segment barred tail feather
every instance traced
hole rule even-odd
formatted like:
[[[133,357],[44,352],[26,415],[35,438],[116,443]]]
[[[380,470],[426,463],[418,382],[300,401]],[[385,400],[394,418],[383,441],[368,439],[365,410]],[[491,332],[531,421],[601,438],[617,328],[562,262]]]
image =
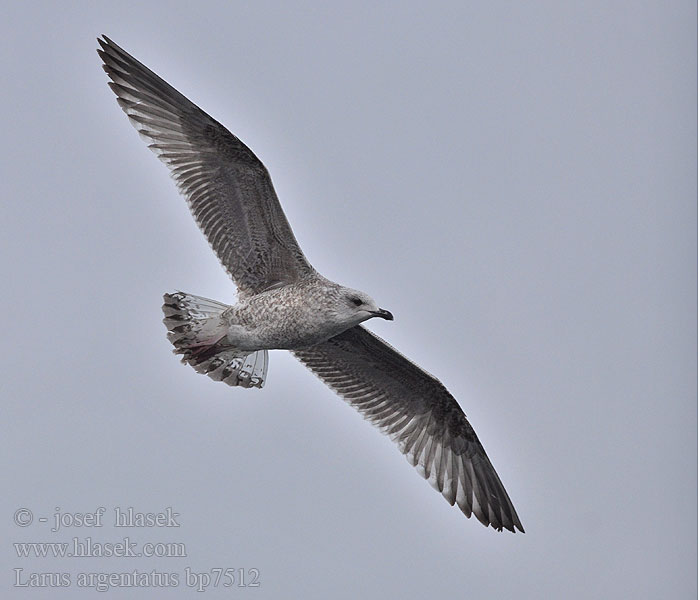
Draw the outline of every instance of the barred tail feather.
[[[228,348],[223,349],[216,345],[209,348],[207,352],[201,354],[197,352],[191,353],[188,348],[182,352],[178,350],[175,352],[183,354],[183,362],[192,366],[197,372],[208,375],[212,379],[216,381],[222,381],[232,386],[240,386],[246,388],[256,387],[261,389],[264,385],[268,364],[268,350],[261,350],[249,354],[244,351]]]
[[[213,300],[180,292],[164,295],[163,312],[165,316],[163,321],[168,330],[168,338],[175,348],[174,353],[182,355],[182,362],[191,366],[198,372],[207,375],[215,381],[222,381],[232,386],[263,388],[268,366],[268,350],[262,350],[251,353],[237,349],[227,344],[226,335],[228,326],[222,315],[230,306]]]
[[[167,338],[172,342],[176,349],[194,349],[213,345],[226,336],[227,326],[222,317],[229,306],[209,299],[188,294],[179,292],[172,294],[164,294],[164,303],[162,309],[165,317],[163,321],[168,330]]]

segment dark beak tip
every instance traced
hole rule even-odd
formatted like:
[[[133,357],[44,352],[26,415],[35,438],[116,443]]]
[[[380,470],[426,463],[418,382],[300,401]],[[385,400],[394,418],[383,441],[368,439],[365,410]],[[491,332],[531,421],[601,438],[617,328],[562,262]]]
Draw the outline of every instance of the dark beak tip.
[[[380,316],[385,319],[389,321],[393,321],[394,317],[392,313],[386,310],[382,309],[380,309],[379,313],[381,313],[377,316]]]

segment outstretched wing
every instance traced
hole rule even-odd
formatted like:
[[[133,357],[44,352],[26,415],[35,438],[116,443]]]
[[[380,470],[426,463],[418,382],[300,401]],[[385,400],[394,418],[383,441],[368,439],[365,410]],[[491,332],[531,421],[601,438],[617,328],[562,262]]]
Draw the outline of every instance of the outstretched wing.
[[[314,271],[301,251],[280,205],[266,168],[246,145],[167,83],[104,35],[98,52],[104,63],[103,68],[111,79],[110,86],[116,95],[119,104],[149,146],[169,168],[180,190],[187,199],[191,211],[214,251],[243,294],[254,294],[280,283],[291,283]]]
[[[524,530],[506,491],[477,436],[457,402],[438,380],[421,369],[379,338],[359,325],[325,342],[303,350],[294,351],[295,356],[328,385],[396,442],[409,461],[453,506],[456,502],[467,518],[474,514],[481,523],[499,530]]]

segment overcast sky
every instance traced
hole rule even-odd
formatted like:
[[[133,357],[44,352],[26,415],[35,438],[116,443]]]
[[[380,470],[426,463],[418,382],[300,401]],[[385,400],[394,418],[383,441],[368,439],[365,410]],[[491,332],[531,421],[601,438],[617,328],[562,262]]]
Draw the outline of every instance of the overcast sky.
[[[211,585],[204,597],[311,598],[691,598],[696,594],[697,537],[696,10],[695,2],[556,2],[411,3],[175,2],[6,3],[0,25],[3,147],[0,186],[5,206],[0,242],[3,279],[2,472],[5,483],[0,505],[4,597],[80,598],[79,573],[178,573],[178,587],[110,589],[110,598],[192,598],[185,572],[257,568],[261,587],[243,590]],[[273,352],[264,390],[233,389],[196,374],[173,357],[161,320],[161,295],[176,289],[228,301],[235,289],[198,230],[163,165],[148,151],[115,102],[94,49],[104,32],[247,142],[266,165],[297,237],[311,263],[326,277],[369,293],[397,319],[369,327],[443,381],[467,413],[519,512],[527,534],[496,533],[451,507],[419,477],[391,443],[285,352]],[[90,535],[95,542],[184,543],[185,557],[21,558],[12,543],[82,541]],[[114,507],[154,513],[173,507],[180,527],[119,529],[113,526]],[[56,507],[69,515],[107,509],[101,527],[50,529]],[[32,573],[67,572],[71,586],[59,589],[14,588],[16,569],[25,584]],[[15,512],[32,510],[32,524],[15,526]]]

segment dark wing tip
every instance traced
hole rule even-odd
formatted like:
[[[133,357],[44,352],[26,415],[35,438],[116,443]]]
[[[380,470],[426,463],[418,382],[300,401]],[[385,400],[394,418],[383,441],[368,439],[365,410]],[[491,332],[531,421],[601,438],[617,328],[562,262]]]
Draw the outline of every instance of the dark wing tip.
[[[491,520],[490,524],[487,519],[487,522],[481,521],[485,526],[489,526],[493,528],[498,532],[502,532],[504,529],[513,533],[521,532],[522,533],[526,533],[520,521],[515,514],[513,521],[502,521],[498,519]]]
[[[101,34],[101,36],[97,38],[97,41],[104,50],[111,46],[117,49],[121,50],[121,48],[116,44],[105,34]]]
[[[473,516],[486,527],[491,527],[499,532],[506,530],[516,534],[518,531],[525,533],[524,529],[507,495],[501,497],[495,498],[485,507],[478,505],[474,506],[471,511],[460,506],[460,508],[467,518]]]
[[[110,47],[120,48],[109,38],[104,34],[96,39],[100,47],[96,49],[97,53],[102,57],[110,52]]]

